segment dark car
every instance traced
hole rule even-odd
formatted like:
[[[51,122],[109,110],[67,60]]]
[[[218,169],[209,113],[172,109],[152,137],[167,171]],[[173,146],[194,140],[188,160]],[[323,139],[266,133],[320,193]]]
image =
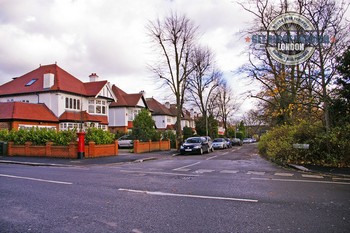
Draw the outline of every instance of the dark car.
[[[232,145],[235,146],[242,146],[243,143],[241,139],[237,138],[233,138],[232,141]]]
[[[209,144],[207,139],[203,137],[189,137],[191,138],[187,138],[185,142],[181,145],[180,150],[180,154],[184,155],[185,154],[198,154],[209,153]]]
[[[232,141],[228,138],[224,138],[226,142],[227,146],[227,148],[232,148],[233,144],[232,146]]]

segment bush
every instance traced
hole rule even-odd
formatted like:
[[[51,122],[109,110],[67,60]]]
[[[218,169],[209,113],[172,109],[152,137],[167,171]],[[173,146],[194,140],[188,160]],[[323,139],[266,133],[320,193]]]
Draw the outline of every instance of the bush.
[[[44,145],[48,142],[53,142],[54,145],[66,145],[77,140],[77,134],[76,130],[61,131],[57,132],[56,130],[48,129],[39,129],[34,127],[30,129],[20,129],[17,131],[13,130],[9,132],[8,130],[0,130],[0,140],[5,141],[13,141],[17,145],[23,145],[27,142],[32,142],[33,145]],[[93,141],[97,144],[112,144],[114,141],[115,135],[101,129],[91,128],[86,131],[86,142]]]
[[[165,131],[162,134],[162,140],[170,140],[170,144],[171,148],[176,148],[176,134],[173,132],[169,130]]]
[[[260,154],[277,163],[286,164],[286,163],[311,164],[327,166],[350,166],[350,141],[348,140],[350,137],[350,123],[341,128],[334,128],[327,134],[320,122],[318,122],[311,124],[302,120],[300,123],[293,125],[284,125],[276,127],[265,134],[261,137],[258,147]],[[293,144],[297,143],[302,144],[309,144],[309,150],[293,148]]]
[[[86,145],[89,141],[93,141],[97,144],[110,144],[114,143],[115,138],[115,134],[113,134],[107,131],[105,131],[101,129],[92,128],[88,128],[86,132],[85,139],[85,141]]]

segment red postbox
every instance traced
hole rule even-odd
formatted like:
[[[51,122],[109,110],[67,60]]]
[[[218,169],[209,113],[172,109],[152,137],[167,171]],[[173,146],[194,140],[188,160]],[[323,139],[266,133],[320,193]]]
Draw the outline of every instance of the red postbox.
[[[78,159],[80,159],[84,158],[85,150],[85,132],[79,132],[78,134],[77,132],[78,140],[78,151],[77,156],[78,154]]]

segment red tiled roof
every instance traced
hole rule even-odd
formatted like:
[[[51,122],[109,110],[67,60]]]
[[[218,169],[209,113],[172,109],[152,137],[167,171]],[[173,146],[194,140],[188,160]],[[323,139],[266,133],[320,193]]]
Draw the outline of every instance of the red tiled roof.
[[[24,75],[14,79],[0,86],[0,95],[7,95],[31,93],[39,92],[56,91],[61,91],[78,94],[86,96],[96,96],[107,82],[108,81],[104,81],[85,83],[81,82],[81,81],[61,68],[56,64],[49,65],[44,65]],[[54,74],[54,82],[53,86],[47,89],[43,89],[44,75],[48,73]],[[36,81],[29,85],[30,81],[36,79]]]
[[[92,82],[84,83],[85,88],[86,92],[86,95],[89,96],[96,96],[102,89],[107,83],[106,79],[105,81]]]
[[[53,113],[50,109],[48,109],[46,105],[42,104],[38,104],[19,102],[8,102],[4,103],[0,103],[0,120],[6,119],[7,120],[26,120],[39,121],[58,122],[58,119]]]
[[[82,122],[80,121],[87,122],[98,122],[101,124],[108,124],[108,120],[107,116],[101,116],[91,115],[85,111],[77,112],[69,111],[65,111],[59,118],[60,121],[67,121]]]
[[[143,95],[142,93],[128,94],[116,86],[114,84],[112,87],[112,91],[113,91],[117,99],[117,102],[112,102],[110,105],[110,107],[135,107],[138,105],[139,101],[143,99]],[[146,101],[144,101],[146,106],[148,106],[147,105]]]
[[[176,114],[174,114],[169,110],[171,109],[166,108],[163,104],[159,103],[156,99],[152,98],[147,98],[146,101],[149,108],[152,112],[152,115],[161,115],[176,116]]]

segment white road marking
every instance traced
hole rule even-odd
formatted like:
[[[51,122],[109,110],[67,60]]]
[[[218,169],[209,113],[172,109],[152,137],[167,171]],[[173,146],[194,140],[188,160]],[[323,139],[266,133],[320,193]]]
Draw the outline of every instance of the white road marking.
[[[189,176],[196,177],[200,175],[197,175],[187,174],[177,173],[161,172],[154,172],[142,171],[138,171],[124,170],[120,170],[120,172],[130,173],[134,173],[151,174],[164,175],[168,175],[185,176]]]
[[[197,195],[187,194],[177,194],[173,193],[157,192],[148,191],[140,190],[126,189],[120,188],[117,190],[122,191],[130,192],[151,195],[165,196],[182,197],[196,198],[203,199],[207,199],[222,200],[235,201],[246,202],[250,202],[257,203],[258,201],[259,200],[250,199],[236,198],[228,197],[210,196]]]
[[[218,157],[218,155],[214,156],[213,156],[206,159],[206,160],[210,160],[214,158]]]
[[[324,177],[320,175],[314,175],[302,174],[302,177],[307,178],[312,178],[323,179]]]
[[[295,174],[289,173],[276,173],[273,175],[278,176],[291,177]]]
[[[206,169],[200,169],[198,170],[197,170],[193,173],[209,173],[214,171],[216,170]]]
[[[223,155],[225,155],[229,153],[230,152],[224,152]]]
[[[231,174],[235,174],[239,172],[238,170],[221,170],[220,173],[226,173]]]
[[[193,166],[194,166],[200,163],[201,162],[197,162],[195,163],[181,167],[173,169],[175,171],[179,170]]]
[[[191,170],[192,169],[183,168],[181,169],[177,169],[174,171],[187,172]]]
[[[335,184],[350,185],[350,183],[348,182],[342,182],[326,181],[308,180],[303,180],[287,179],[283,179],[265,178],[255,178],[253,177],[250,179],[255,180],[273,181],[291,182],[309,183],[313,183],[330,184]]]
[[[49,183],[60,184],[71,185],[74,183],[59,181],[49,180],[33,178],[29,177],[14,176],[12,175],[0,174],[1,177],[14,178],[18,179],[22,179],[36,181]]]
[[[264,172],[250,171],[249,172],[248,170],[247,175],[263,175],[266,173]]]

